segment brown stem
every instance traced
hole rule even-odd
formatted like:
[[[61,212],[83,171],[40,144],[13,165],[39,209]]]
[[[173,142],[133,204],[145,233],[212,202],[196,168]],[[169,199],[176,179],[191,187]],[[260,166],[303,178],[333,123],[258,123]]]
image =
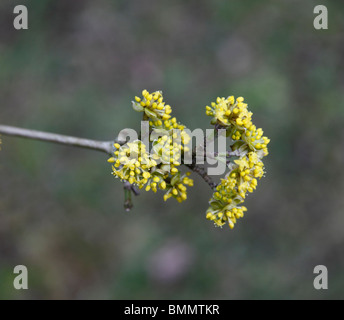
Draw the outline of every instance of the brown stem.
[[[206,169],[203,167],[199,166],[195,164],[188,164],[190,165],[185,164],[185,166],[189,167],[191,170],[200,175],[211,188],[211,189],[215,189],[216,188],[216,184],[212,179],[207,173]]]

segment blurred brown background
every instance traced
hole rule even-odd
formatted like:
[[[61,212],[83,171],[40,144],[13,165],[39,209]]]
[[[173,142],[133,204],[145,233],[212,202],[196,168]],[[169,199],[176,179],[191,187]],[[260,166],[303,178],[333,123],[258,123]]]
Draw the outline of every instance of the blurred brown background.
[[[315,1],[219,1],[80,1],[55,0],[14,2],[1,0],[0,8],[0,123],[102,140],[112,139],[124,127],[137,128],[141,117],[131,109],[130,101],[145,88],[149,90],[162,90],[178,119],[190,128],[211,128],[203,108],[218,96],[244,96],[254,114],[254,121],[271,140],[270,154],[266,159],[267,174],[247,201],[248,212],[233,230],[216,228],[204,217],[211,191],[208,186],[194,174],[195,187],[190,189],[188,201],[180,204],[171,199],[165,204],[161,194],[145,193],[135,199],[135,209],[129,213],[124,213],[122,184],[111,176],[106,156],[100,153],[4,136],[0,160],[0,298],[5,299],[175,299],[344,299],[344,226],[343,199],[344,33],[344,4],[340,1],[322,1],[329,11],[329,30],[314,30],[313,25]],[[16,291],[13,287],[13,267],[19,264],[27,265],[29,272],[29,290]],[[29,11],[29,29],[18,31],[13,28],[13,7],[18,4],[26,4]],[[319,264],[327,266],[329,273],[329,289],[317,291],[313,287],[313,268]]]

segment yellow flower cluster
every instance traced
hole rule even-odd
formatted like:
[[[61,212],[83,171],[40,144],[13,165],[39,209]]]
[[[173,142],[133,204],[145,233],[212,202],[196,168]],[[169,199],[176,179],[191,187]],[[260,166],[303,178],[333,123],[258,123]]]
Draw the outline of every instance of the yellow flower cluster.
[[[176,198],[178,202],[181,202],[187,199],[187,190],[186,186],[193,186],[193,180],[187,177],[191,174],[188,172],[182,176],[180,172],[179,172],[171,179],[170,184],[170,188],[169,188],[167,193],[163,196],[165,201],[171,197],[172,197]]]
[[[227,134],[232,140],[231,150],[238,152],[239,158],[228,165],[229,171],[218,186],[209,202],[210,206],[207,211],[206,218],[212,221],[218,226],[222,226],[227,223],[232,229],[238,218],[242,218],[247,207],[238,206],[244,202],[247,192],[252,192],[256,189],[258,181],[264,174],[264,165],[261,159],[268,154],[267,146],[270,141],[268,138],[263,136],[263,130],[255,127],[252,122],[252,113],[247,110],[247,104],[243,102],[244,98],[240,97],[235,100],[233,96],[226,98],[219,98],[209,106],[206,106],[206,114],[212,117],[211,123],[221,128],[226,128]]]
[[[171,115],[172,109],[170,105],[166,105],[163,100],[163,96],[161,91],[157,91],[150,94],[147,90],[142,90],[142,98],[136,96],[134,101],[132,102],[134,110],[139,112],[143,111],[146,115],[148,117],[156,121],[159,120],[165,120],[170,119]]]
[[[263,156],[267,156],[268,152],[267,145],[270,141],[267,137],[263,137],[263,129],[257,129],[252,122],[252,112],[249,112],[243,97],[239,97],[235,100],[234,96],[229,96],[228,98],[218,97],[216,101],[211,103],[211,107],[206,105],[206,114],[212,117],[211,123],[227,129],[230,137],[235,141],[242,139],[247,144],[251,150],[262,150]]]
[[[121,146],[117,143],[113,144],[116,149],[114,153],[114,157],[109,158],[108,161],[109,163],[113,163],[113,175],[120,178],[121,180],[125,180],[132,184],[136,184],[139,188],[143,187],[151,176],[150,169],[156,166],[157,164],[146,151],[146,146],[140,141],[138,140],[131,143]]]
[[[190,151],[186,145],[190,142],[190,137],[185,130],[185,126],[179,123],[176,118],[171,116],[172,110],[171,106],[165,103],[161,91],[149,92],[143,89],[141,98],[136,96],[132,104],[133,109],[143,113],[143,120],[149,120],[150,141],[148,146],[139,140],[129,142],[124,145],[114,144],[115,149],[113,155],[108,161],[112,163],[113,175],[123,181],[127,181],[141,189],[155,192],[159,189],[165,191],[164,201],[172,197],[181,202],[187,199],[187,187],[193,186],[193,180],[189,178],[189,173],[183,174],[180,169],[182,156],[186,152]],[[268,153],[267,145],[271,141],[263,135],[263,130],[255,126],[252,122],[252,112],[248,111],[247,105],[241,96],[236,99],[232,96],[225,98],[218,97],[210,106],[206,106],[206,114],[212,118],[211,122],[218,129],[224,128],[231,141],[230,149],[228,155],[237,157],[231,162],[227,161],[228,170],[224,177],[217,186],[209,202],[209,207],[206,214],[206,218],[212,221],[218,226],[228,225],[233,228],[238,219],[243,217],[247,209],[242,205],[247,195],[255,190],[259,180],[264,174],[264,165],[262,160]]]
[[[150,126],[157,132],[161,131],[164,135],[159,137],[153,141],[153,146],[152,148],[154,156],[152,157],[159,158],[165,164],[170,164],[172,174],[179,172],[175,167],[180,165],[182,153],[187,151],[188,153],[189,149],[186,145],[190,142],[190,137],[184,130],[185,126],[178,123],[175,117],[171,119],[163,121],[159,120],[155,121],[150,121]]]
[[[127,181],[141,189],[144,187],[146,191],[152,190],[154,192],[160,189],[165,191],[164,200],[174,197],[177,201],[181,202],[187,198],[187,190],[186,186],[193,186],[193,180],[182,174],[179,169],[182,153],[189,150],[185,146],[191,139],[184,130],[185,126],[177,122],[176,118],[171,118],[171,114],[172,110],[170,106],[165,104],[161,90],[151,93],[144,89],[142,93],[142,98],[136,97],[132,103],[133,109],[139,112],[144,112],[145,118],[149,120],[150,131],[155,130],[160,135],[152,141],[152,151],[148,152],[144,143],[139,140],[127,143],[122,146],[116,143],[114,154],[108,161],[113,164],[113,175],[123,181]],[[181,133],[179,138],[177,132]],[[180,130],[175,132],[174,129]]]

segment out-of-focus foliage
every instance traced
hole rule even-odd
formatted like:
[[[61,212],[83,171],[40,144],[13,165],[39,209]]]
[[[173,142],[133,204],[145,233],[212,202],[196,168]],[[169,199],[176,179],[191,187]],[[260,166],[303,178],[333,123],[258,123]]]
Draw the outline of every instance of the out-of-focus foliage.
[[[325,1],[329,11],[329,30],[313,29],[315,1],[204,1],[82,1],[52,0],[27,2],[29,13],[29,30],[16,31],[13,27],[13,1],[1,0],[0,8],[0,123],[97,139],[112,139],[124,126],[135,128],[141,117],[132,111],[130,100],[143,89],[163,91],[176,116],[190,128],[210,128],[203,107],[218,96],[244,96],[255,116],[255,122],[271,139],[266,165],[267,175],[246,202],[248,212],[234,230],[214,228],[204,217],[211,191],[205,182],[194,175],[195,187],[190,189],[188,200],[182,204],[165,202],[153,193],[144,193],[135,199],[135,209],[129,213],[124,213],[122,185],[112,178],[106,156],[101,153],[13,138],[4,137],[0,160],[0,298],[148,298],[209,298],[213,299],[262,298],[344,298],[344,232],[343,193],[344,94],[344,6],[341,1]],[[29,272],[29,290],[16,291],[13,287],[13,267],[19,264],[27,265]],[[329,272],[329,291],[313,289],[313,267],[319,264],[327,265]]]

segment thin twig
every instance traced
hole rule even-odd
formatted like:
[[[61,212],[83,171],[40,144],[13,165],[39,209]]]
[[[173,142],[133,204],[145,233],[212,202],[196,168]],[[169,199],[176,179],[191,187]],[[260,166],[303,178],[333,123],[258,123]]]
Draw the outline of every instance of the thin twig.
[[[124,203],[124,207],[127,212],[131,210],[133,206],[131,195],[132,190],[132,186],[128,181],[124,181],[123,185],[124,187],[124,198],[125,196]]]
[[[201,176],[205,181],[211,188],[211,189],[215,189],[216,188],[216,184],[212,179],[207,173],[207,170],[203,167],[199,166],[195,164],[188,164],[190,165],[184,164],[188,167],[193,171]]]
[[[0,134],[25,138],[43,141],[56,143],[66,145],[83,148],[91,149],[104,152],[108,154],[112,154],[114,141],[101,141],[86,139],[75,137],[57,134],[45,132],[34,130],[19,128],[10,126],[0,125]]]

